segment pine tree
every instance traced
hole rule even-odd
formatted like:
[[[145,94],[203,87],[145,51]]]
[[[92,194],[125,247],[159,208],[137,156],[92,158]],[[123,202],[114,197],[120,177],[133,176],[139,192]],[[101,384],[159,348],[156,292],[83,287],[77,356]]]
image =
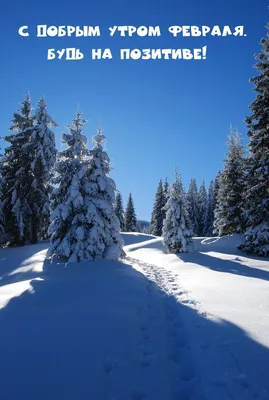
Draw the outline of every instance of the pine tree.
[[[47,238],[47,234],[49,223],[50,210],[49,207],[50,204],[49,199],[51,188],[50,182],[52,177],[52,169],[56,160],[56,153],[55,136],[50,127],[57,127],[57,125],[48,114],[45,100],[41,98],[38,103],[38,107],[34,117],[36,122],[32,139],[32,144],[29,150],[32,154],[33,161],[31,167],[34,178],[32,186],[34,187],[33,196],[31,202],[33,210],[32,221],[32,230],[36,242],[38,236],[42,239]]]
[[[255,55],[258,62],[255,67],[260,74],[251,79],[255,86],[256,98],[250,105],[250,109],[252,113],[246,120],[250,140],[249,147],[250,153],[247,172],[247,180],[245,213],[247,228],[245,235],[245,241],[241,248],[242,250],[262,256],[269,256],[269,117],[268,110],[269,88],[269,32],[267,32],[266,38],[261,39],[262,53]],[[269,30],[269,24],[265,27]]]
[[[187,194],[187,198],[188,212],[191,223],[192,228],[194,235],[198,235],[199,229],[199,220],[198,222],[199,214],[198,193],[197,185],[195,179],[191,179],[189,186],[189,188]]]
[[[34,126],[34,120],[32,114],[32,108],[29,95],[27,95],[21,104],[21,108],[18,112],[14,113],[14,116],[10,130],[16,133],[4,137],[4,140],[8,142],[9,146],[5,148],[5,153],[2,171],[4,183],[3,186],[3,210],[6,232],[10,240],[10,245],[22,245],[27,241],[33,241],[33,237],[31,229],[31,221],[33,213],[31,201],[33,193],[33,177],[31,167],[32,159],[29,150],[31,145]]]
[[[137,221],[135,211],[134,205],[131,193],[130,192],[129,196],[125,212],[125,231],[128,232],[135,232],[136,230]]]
[[[181,180],[179,175],[176,170],[175,176],[175,180],[171,186],[169,190],[169,197],[165,207],[166,217],[164,221],[163,232],[163,241],[169,252],[177,254],[177,253],[184,252],[188,251],[188,247],[192,242],[192,236],[191,223],[188,216],[187,207],[185,196]]]
[[[245,166],[244,157],[244,150],[239,133],[233,131],[232,127],[230,127],[230,133],[228,141],[229,150],[224,161],[224,167],[219,180],[219,185],[217,205],[215,212],[215,225],[219,236],[242,232],[244,228],[243,214],[243,209],[245,186],[245,174],[244,170]]]
[[[109,157],[102,147],[104,136],[100,131],[94,138],[95,146],[90,152],[87,148],[87,140],[83,133],[83,128],[86,122],[78,112],[71,125],[67,126],[69,133],[62,134],[62,143],[68,145],[66,149],[58,152],[55,168],[57,175],[52,181],[57,185],[51,194],[51,224],[49,228],[51,235],[51,244],[48,253],[48,257],[64,258],[69,262],[107,258],[117,259],[122,251],[122,240],[119,233],[119,222],[115,215],[113,204],[115,200],[115,185],[113,180],[106,175],[110,172]]]
[[[119,221],[120,225],[120,229],[123,233],[125,229],[124,222],[124,213],[122,197],[120,192],[118,190],[116,196],[115,213]]]
[[[207,202],[205,213],[204,224],[204,229],[203,236],[211,237],[213,236],[214,228],[214,215],[215,207],[214,188],[214,181],[211,181],[209,187],[208,193]]]
[[[198,219],[197,217],[198,223],[198,231],[197,235],[199,236],[203,236],[204,232],[204,224],[205,216],[207,201],[207,192],[205,187],[205,183],[203,182],[200,187],[199,189],[198,196]]]
[[[165,212],[164,208],[166,203],[166,200],[165,195],[163,189],[162,180],[160,180],[157,190],[154,203],[151,219],[150,230],[151,234],[157,236],[161,236],[162,234],[163,222],[165,218]]]

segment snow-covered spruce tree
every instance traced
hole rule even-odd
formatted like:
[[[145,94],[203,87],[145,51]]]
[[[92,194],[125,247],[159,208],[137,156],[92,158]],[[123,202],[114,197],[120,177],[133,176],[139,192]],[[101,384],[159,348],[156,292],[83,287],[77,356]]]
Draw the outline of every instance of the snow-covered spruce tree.
[[[115,213],[119,221],[120,225],[120,229],[123,233],[125,229],[124,220],[124,213],[122,197],[120,192],[118,191],[117,190],[116,198],[115,209]]]
[[[199,220],[198,222],[199,214],[198,193],[197,185],[195,179],[191,179],[186,197],[187,197],[187,200],[188,212],[193,232],[194,235],[198,235],[199,229]]]
[[[219,236],[242,232],[244,228],[243,213],[243,207],[245,191],[245,170],[244,149],[241,140],[240,134],[236,132],[230,126],[230,131],[228,143],[229,150],[224,161],[224,167],[220,175],[217,205],[215,212],[215,225]]]
[[[213,230],[213,234],[214,236],[218,235],[218,231],[216,217],[216,210],[218,206],[218,197],[219,185],[221,173],[219,170],[214,180],[214,220],[213,225],[214,229]]]
[[[68,262],[106,258],[117,259],[122,251],[122,241],[119,231],[119,222],[114,212],[115,190],[115,185],[113,180],[107,176],[110,170],[108,154],[102,149],[102,142],[105,138],[101,131],[94,137],[95,145],[91,152],[87,148],[87,140],[83,133],[83,127],[86,122],[78,112],[71,125],[67,126],[69,133],[62,134],[62,143],[68,145],[66,149],[58,152],[55,167],[56,177],[52,180],[56,186],[51,195],[51,223],[49,230],[51,237],[51,242],[47,257],[65,258]]]
[[[197,235],[199,236],[203,236],[204,232],[204,222],[206,209],[207,201],[207,193],[205,185],[205,183],[203,182],[200,187],[198,193],[198,231]]]
[[[30,200],[33,194],[33,185],[32,187],[33,177],[31,167],[32,159],[29,150],[32,140],[32,136],[34,128],[34,120],[32,114],[32,108],[29,95],[27,95],[21,104],[21,108],[18,112],[14,113],[14,116],[10,130],[16,132],[3,138],[10,144],[6,147],[2,171],[3,175],[3,203],[4,227],[6,232],[9,237],[10,245],[22,245],[29,240],[33,242],[33,237],[31,229],[31,220],[33,212],[32,205]]]
[[[49,197],[51,190],[52,169],[56,160],[56,153],[55,136],[50,127],[57,127],[57,125],[49,115],[47,111],[47,106],[45,101],[42,97],[38,103],[38,107],[35,113],[34,118],[36,122],[32,137],[32,143],[29,149],[33,160],[31,166],[32,172],[34,177],[32,185],[33,189],[31,201],[31,205],[33,210],[33,214],[31,219],[32,225],[32,229],[33,241],[36,242],[38,237],[41,239],[47,238],[47,233],[49,224],[50,210],[50,204]]]
[[[125,231],[128,232],[135,232],[137,228],[137,220],[134,205],[131,193],[130,192],[126,207],[125,214]]]
[[[192,242],[192,234],[191,223],[188,214],[186,200],[181,180],[179,175],[176,170],[175,176],[175,180],[169,189],[169,197],[165,207],[166,213],[166,217],[164,221],[163,232],[163,241],[166,247],[170,253],[175,253],[175,254],[188,251],[188,247]]]
[[[246,120],[248,128],[248,135],[250,139],[249,147],[250,153],[247,172],[247,179],[245,213],[247,227],[244,244],[240,248],[245,251],[250,253],[254,253],[260,256],[269,256],[269,116],[268,112],[269,98],[269,32],[267,32],[267,36],[261,40],[262,49],[261,53],[256,55],[257,62],[256,67],[260,74],[251,79],[255,86],[256,98],[250,105],[250,109],[252,113]],[[265,27],[269,30],[269,24]]]
[[[93,259],[98,259],[103,258],[117,260],[124,254],[123,247],[123,241],[120,232],[120,223],[114,211],[115,202],[116,186],[114,181],[108,176],[112,168],[110,166],[110,159],[103,147],[103,142],[106,140],[101,128],[93,138],[94,147],[90,152],[90,170],[91,168],[90,182],[86,184],[86,193],[90,194],[89,205],[89,214],[92,218],[92,224],[89,239],[89,249]]]
[[[5,244],[5,234],[4,223],[3,204],[3,185],[4,181],[2,175],[2,170],[3,160],[4,162],[2,155],[0,158],[0,244]]]
[[[163,189],[163,191],[165,199],[165,204],[168,198],[169,186],[168,179],[166,178],[164,182]]]
[[[150,233],[153,235],[160,236],[162,235],[163,222],[165,218],[165,212],[164,208],[166,203],[166,200],[165,195],[163,189],[162,180],[160,180],[156,193],[151,219],[150,229]]]
[[[214,180],[214,202],[216,207],[218,195],[219,186],[219,182],[221,174],[221,170],[220,172],[219,170]]]
[[[88,208],[86,204],[87,196],[85,192],[85,184],[88,183],[90,177],[89,156],[89,151],[87,148],[87,140],[83,133],[83,128],[86,122],[81,116],[81,113],[77,113],[75,118],[67,128],[69,132],[62,134],[62,143],[67,146],[64,150],[58,152],[54,170],[55,175],[52,180],[55,187],[51,195],[51,223],[49,227],[49,234],[51,234],[51,240],[50,247],[47,254],[48,257],[62,258],[69,261],[73,261],[91,258],[87,251],[88,244],[86,235],[89,231],[91,222],[87,217]]]
[[[214,227],[214,214],[215,208],[214,187],[214,181],[211,181],[209,187],[206,207],[204,221],[204,229],[203,236],[209,237],[213,237]]]

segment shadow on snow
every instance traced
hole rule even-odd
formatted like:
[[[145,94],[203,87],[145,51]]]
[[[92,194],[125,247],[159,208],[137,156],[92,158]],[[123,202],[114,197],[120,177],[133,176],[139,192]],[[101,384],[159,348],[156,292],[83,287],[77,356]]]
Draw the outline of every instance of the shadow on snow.
[[[178,256],[179,259],[187,263],[191,263],[206,268],[216,271],[238,275],[269,281],[269,258],[266,258],[251,256],[237,249],[233,243],[229,245],[229,241],[234,239],[228,237],[223,237],[219,238],[209,238],[200,240],[200,238],[194,239],[195,246],[194,250],[187,253],[180,253]],[[160,251],[164,254],[168,253],[161,239],[157,239],[155,240],[149,240],[143,243],[135,245],[128,249],[129,253],[140,248],[156,249]],[[259,262],[265,266],[256,268],[252,266],[248,266],[244,264],[248,259],[256,261],[258,266]],[[225,259],[221,258],[222,254],[230,255],[235,258]],[[223,244],[217,245],[218,241],[221,243],[223,239],[227,242],[227,248]],[[216,245],[212,247],[212,243],[216,243]]]
[[[105,262],[85,263],[67,268],[44,261],[44,271],[38,275],[42,280],[31,280],[32,289],[11,300],[0,312],[0,377],[0,398],[7,400],[60,400],[88,399],[99,400],[117,399],[122,400],[149,400],[228,399],[228,389],[236,394],[237,385],[245,392],[251,387],[252,399],[260,395],[262,384],[269,391],[268,373],[269,350],[249,337],[238,327],[226,321],[216,322],[205,318],[192,308],[177,301],[175,297],[168,295],[128,264],[117,262]],[[199,254],[199,263],[203,260],[213,266],[215,259]],[[210,385],[215,386],[211,397],[202,395]],[[223,261],[221,268],[229,272],[230,264]],[[240,354],[240,363],[235,357]],[[217,370],[220,376],[215,381]]]
[[[28,245],[24,246],[22,251],[22,247],[18,247],[1,249],[0,268],[0,287],[19,281],[22,281],[32,279],[39,277],[42,270],[43,265],[44,257],[46,253],[47,249],[44,249],[45,240],[44,241],[34,245]],[[33,270],[32,267],[33,264],[37,266],[37,268]]]

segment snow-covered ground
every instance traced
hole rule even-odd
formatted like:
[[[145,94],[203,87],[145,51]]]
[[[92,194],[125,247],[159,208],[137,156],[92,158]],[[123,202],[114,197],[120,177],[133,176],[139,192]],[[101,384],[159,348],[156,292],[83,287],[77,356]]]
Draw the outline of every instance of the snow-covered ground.
[[[269,400],[269,260],[248,257],[236,249],[240,237],[208,238],[195,238],[195,251],[178,256],[166,254],[160,238],[139,234],[124,234],[126,260],[122,262],[104,261],[71,265],[51,264],[45,260],[47,242],[21,248],[0,250],[0,400],[75,400],[219,400]]]

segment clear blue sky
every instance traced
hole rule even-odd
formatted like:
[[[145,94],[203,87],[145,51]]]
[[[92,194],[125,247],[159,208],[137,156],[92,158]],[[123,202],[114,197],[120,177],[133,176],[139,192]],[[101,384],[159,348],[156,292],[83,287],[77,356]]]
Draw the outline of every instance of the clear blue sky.
[[[244,117],[248,114],[248,106],[254,97],[252,85],[247,81],[255,74],[253,53],[260,51],[259,41],[265,34],[265,25],[268,19],[267,1],[217,0],[127,0],[69,1],[49,0],[40,2],[11,0],[1,5],[1,24],[2,58],[0,66],[2,104],[0,110],[1,136],[8,132],[9,122],[23,97],[29,90],[34,105],[41,96],[45,96],[50,113],[60,127],[56,131],[58,148],[60,144],[60,135],[79,109],[83,111],[88,122],[85,132],[91,145],[91,137],[101,124],[107,137],[107,148],[115,170],[112,174],[126,202],[128,192],[132,190],[138,218],[149,219],[156,189],[159,179],[167,177],[172,181],[175,162],[187,187],[190,177],[195,177],[199,185],[203,179],[207,185],[221,167],[226,148],[226,142],[229,124],[236,126],[245,135]],[[207,59],[203,61],[157,60],[120,60],[117,53],[120,48],[165,48],[198,47],[208,45]],[[166,31],[170,25],[244,25],[247,37],[238,37],[174,38]],[[100,25],[102,37],[75,38],[35,38],[36,24],[59,25]],[[160,25],[163,35],[158,38],[131,38],[109,37],[108,27],[115,25]],[[83,51],[85,57],[82,61],[46,60],[47,48],[77,47]],[[110,48],[115,56],[112,60],[93,61],[90,56],[92,48]],[[30,37],[24,38],[18,35],[17,30],[21,25],[29,25]]]

